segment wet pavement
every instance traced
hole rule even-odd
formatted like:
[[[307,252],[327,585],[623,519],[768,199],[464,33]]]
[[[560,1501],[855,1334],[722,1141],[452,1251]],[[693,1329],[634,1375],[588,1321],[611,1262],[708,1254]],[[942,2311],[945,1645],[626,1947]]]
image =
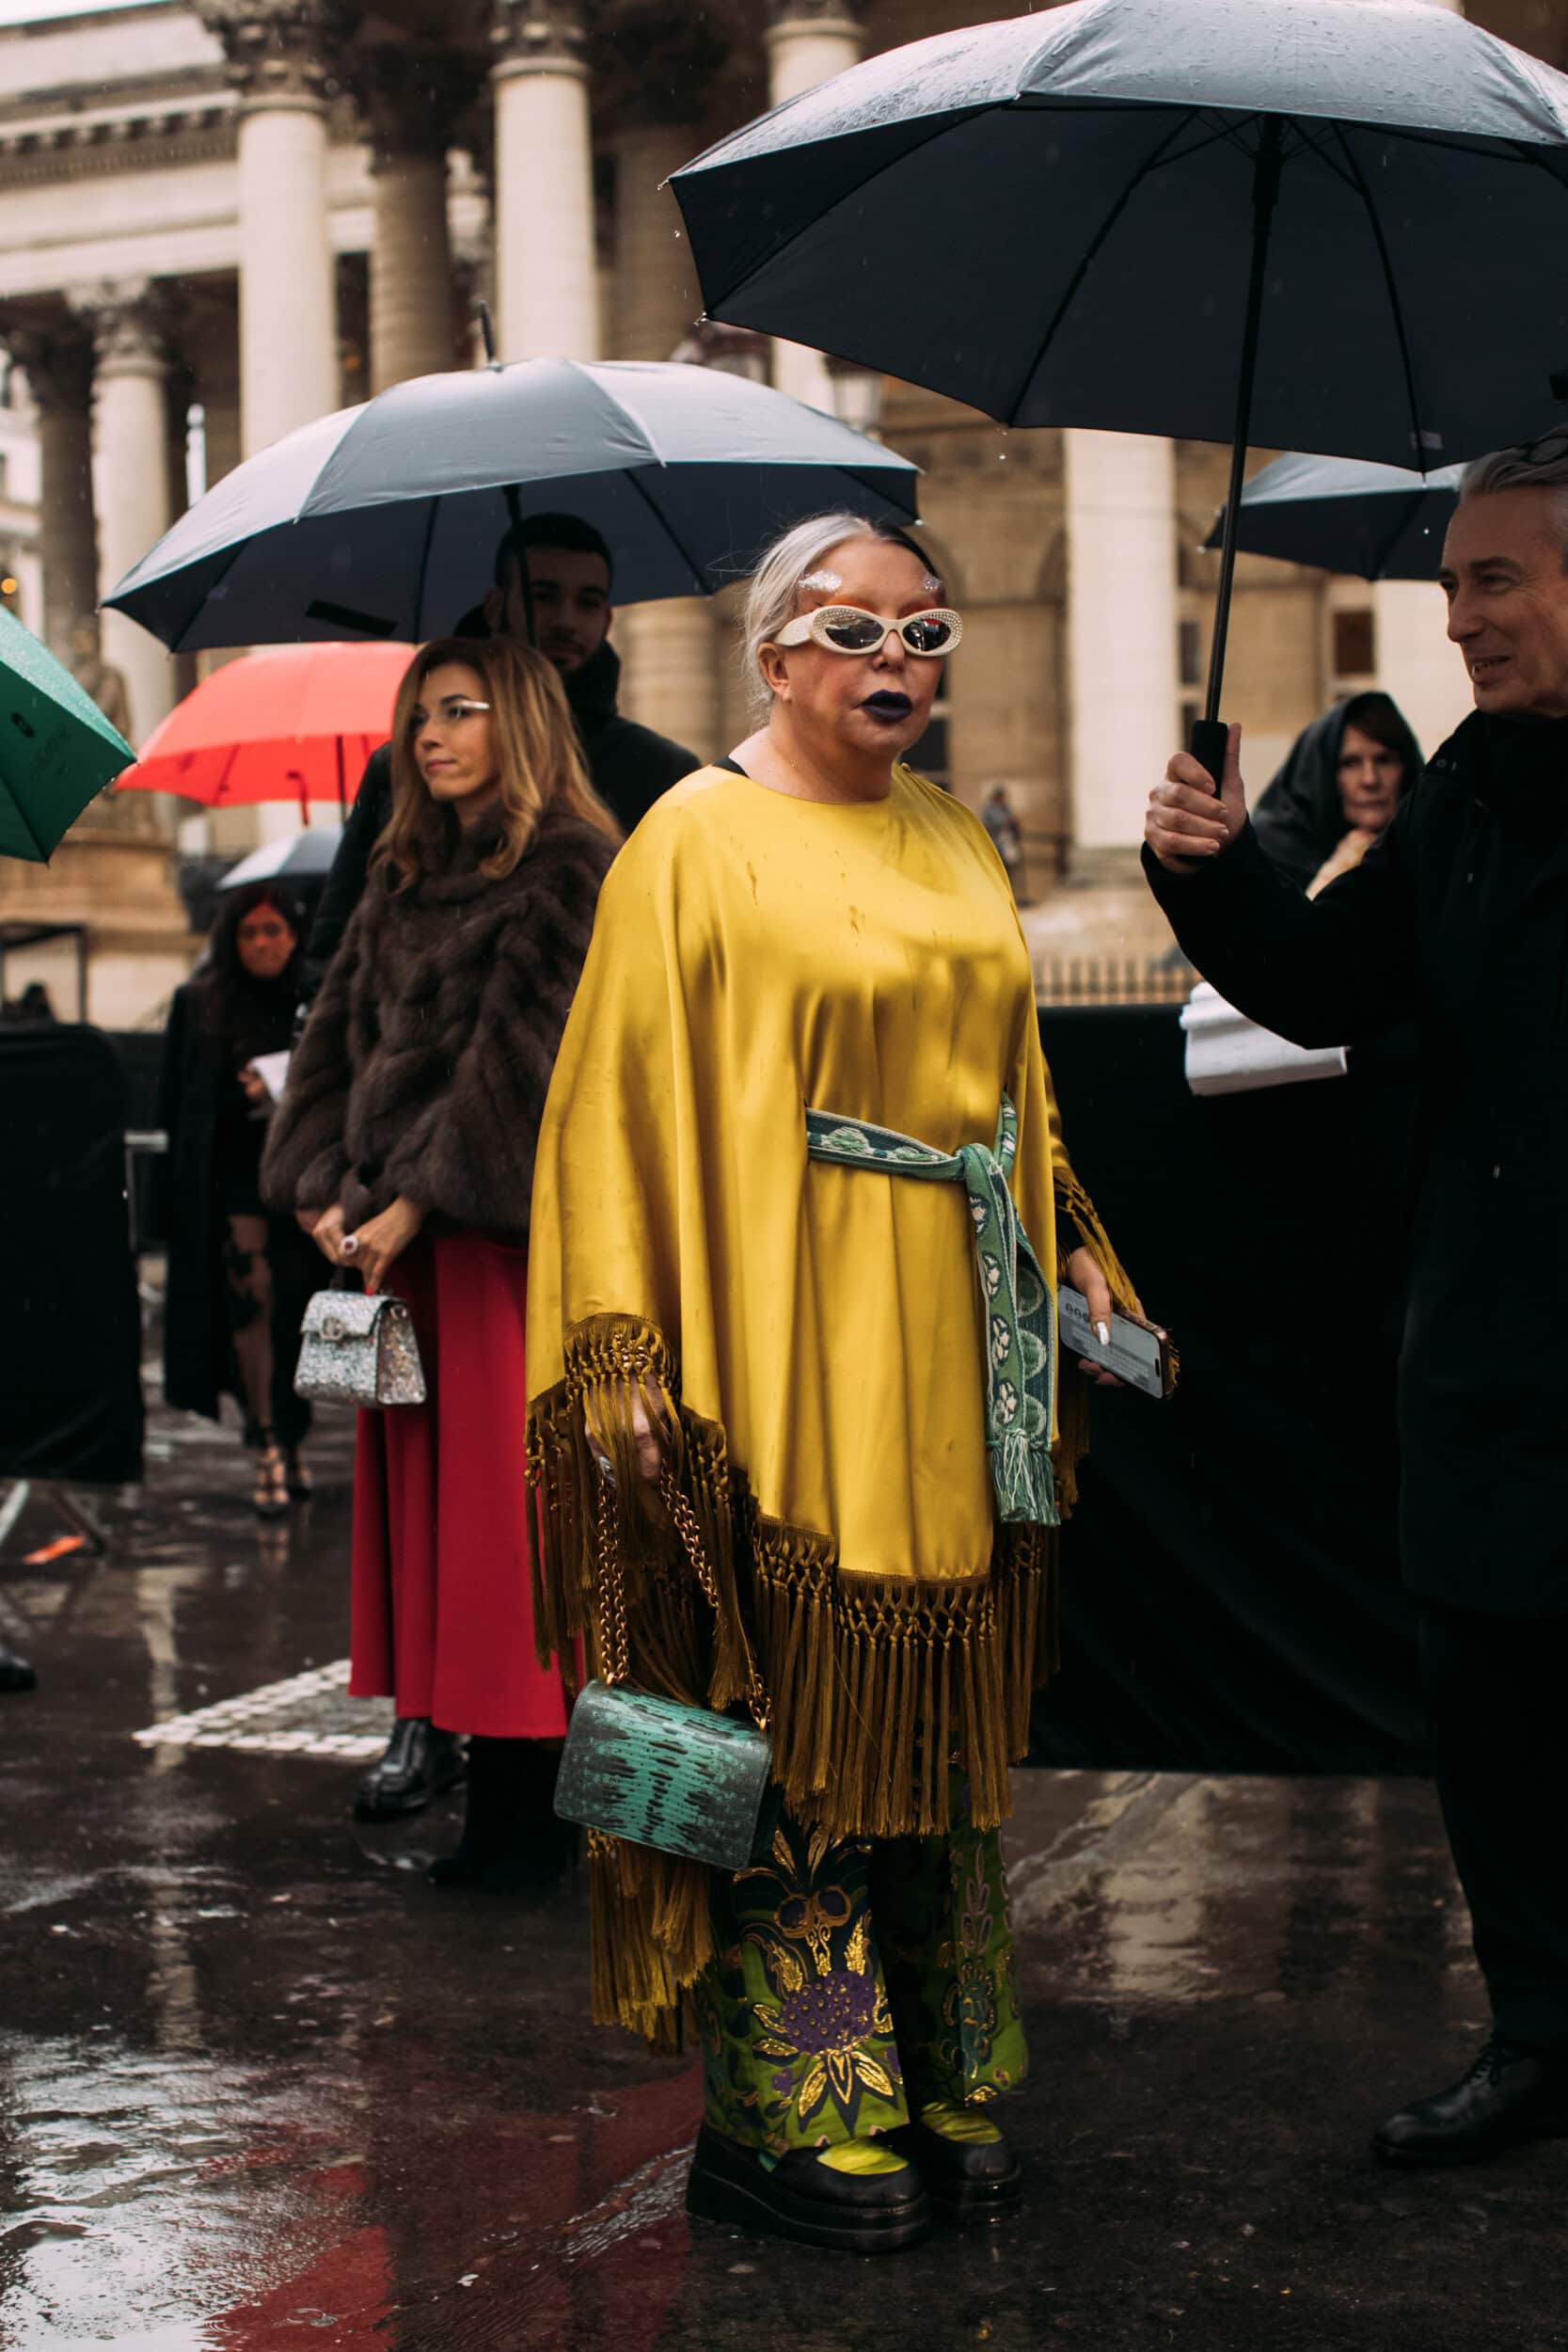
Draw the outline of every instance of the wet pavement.
[[[422,1866],[456,1836],[451,1803],[403,1829],[357,1829],[347,1801],[387,1711],[346,1699],[347,1426],[316,1449],[321,1493],[281,1531],[257,1528],[238,1449],[186,1421],[157,1420],[141,1493],[108,1508],[111,1552],[0,1567],[0,1636],[33,1657],[40,1688],[0,1702],[0,2345],[156,2352],[307,2352],[311,2344],[427,2352],[881,2352],[1186,2345],[1203,2352],[1481,2352],[1568,2346],[1563,2244],[1568,2144],[1539,2145],[1479,2170],[1410,2177],[1379,2170],[1365,2145],[1380,2114],[1468,2061],[1485,2016],[1429,1788],[1418,1783],[1021,1773],[1012,1882],[1035,2073],[1007,2117],[1029,2170],[1029,2202],[1012,2222],[875,2263],[784,2248],[685,2219],[680,2197],[696,2107],[693,2072],[591,2027],[586,2015],[586,1899],[579,1884],[547,1905],[430,1888]],[[8,1537],[10,1552],[44,1547],[58,1531],[38,1508]]]

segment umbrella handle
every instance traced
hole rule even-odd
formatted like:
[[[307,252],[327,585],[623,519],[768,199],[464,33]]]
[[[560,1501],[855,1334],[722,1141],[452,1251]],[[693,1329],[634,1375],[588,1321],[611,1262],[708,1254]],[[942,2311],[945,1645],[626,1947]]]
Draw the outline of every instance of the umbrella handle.
[[[1228,743],[1228,726],[1220,720],[1204,718],[1193,721],[1189,747],[1192,755],[1208,771],[1213,783],[1216,798],[1221,792]]]

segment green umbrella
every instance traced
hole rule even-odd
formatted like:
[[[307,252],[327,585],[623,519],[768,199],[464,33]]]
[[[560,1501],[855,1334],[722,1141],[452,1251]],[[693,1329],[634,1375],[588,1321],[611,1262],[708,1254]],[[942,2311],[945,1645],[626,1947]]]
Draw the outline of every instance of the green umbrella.
[[[0,854],[44,864],[83,808],[135,758],[134,751],[72,676],[20,622],[0,608]]]

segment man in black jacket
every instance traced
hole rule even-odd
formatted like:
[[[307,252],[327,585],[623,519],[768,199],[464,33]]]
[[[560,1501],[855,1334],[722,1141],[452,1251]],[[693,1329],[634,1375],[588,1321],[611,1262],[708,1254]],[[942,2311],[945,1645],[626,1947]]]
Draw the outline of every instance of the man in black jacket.
[[[494,582],[483,604],[458,624],[457,634],[481,637],[501,632],[536,644],[558,669],[574,713],[592,781],[626,834],[662,793],[704,764],[694,753],[618,713],[619,658],[608,639],[612,616],[612,565],[610,548],[594,527],[568,514],[531,516],[505,536],[497,552]],[[372,850],[390,814],[392,784],[389,745],[372,754],[323,892],[308,942],[302,977],[301,1015],[313,1000],[364,888]],[[463,1760],[455,1739],[421,1719],[399,1719],[384,1754],[360,1782],[355,1809],[361,1819],[392,1819],[419,1810],[460,1777]]]
[[[1235,729],[1219,798],[1196,762],[1179,754],[1152,796],[1146,830],[1145,870],[1187,954],[1217,989],[1255,1020],[1304,1045],[1340,1043],[1410,1018],[1420,1036],[1419,1152],[1399,1384],[1403,1569],[1416,1604],[1438,1788],[1494,2013],[1494,2036],[1461,2080],[1385,2122],[1373,2145],[1388,2161],[1433,2164],[1483,2157],[1520,2138],[1568,2132],[1568,435],[1470,466],[1443,553],[1449,637],[1462,648],[1477,703],[1363,863],[1309,902],[1273,870],[1247,821]],[[1328,1296],[1354,1348],[1357,1301]],[[1354,1171],[1344,1169],[1338,1214],[1354,1215]]]
[[[619,714],[620,660],[608,636],[613,615],[611,555],[599,532],[575,516],[546,513],[531,517],[506,535],[497,552],[494,582],[483,602],[459,623],[456,634],[483,637],[498,632],[536,644],[561,673],[593,782],[627,834],[660,795],[704,763],[693,752]],[[390,746],[382,746],[371,756],[319,903],[304,961],[302,1005],[311,1003],[363,888],[371,852],[391,812]]]

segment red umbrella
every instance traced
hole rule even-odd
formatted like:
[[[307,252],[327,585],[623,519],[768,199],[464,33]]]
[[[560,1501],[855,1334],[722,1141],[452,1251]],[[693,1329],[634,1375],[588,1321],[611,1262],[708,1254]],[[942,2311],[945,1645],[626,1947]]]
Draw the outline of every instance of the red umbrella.
[[[303,644],[257,650],[213,672],[151,732],[137,763],[119,778],[119,788],[165,791],[214,806],[297,800],[305,815],[311,800],[347,805],[372,751],[389,737],[394,698],[414,649],[405,644]]]

